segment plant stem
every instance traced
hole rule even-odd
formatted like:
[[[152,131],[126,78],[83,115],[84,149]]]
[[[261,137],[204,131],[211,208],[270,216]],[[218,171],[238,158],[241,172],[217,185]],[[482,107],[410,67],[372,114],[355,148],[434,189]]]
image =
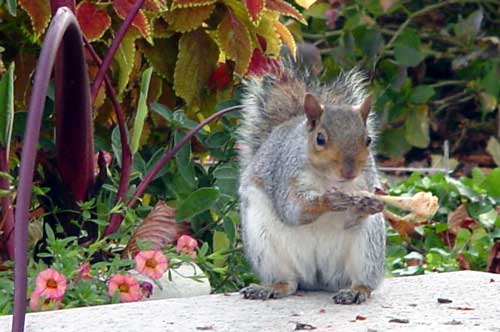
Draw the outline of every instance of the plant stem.
[[[446,86],[453,85],[462,85],[466,84],[466,81],[462,80],[450,80],[446,81],[442,81],[432,84],[429,85],[429,86],[434,88]]]
[[[126,33],[131,25],[133,20],[139,11],[143,4],[144,4],[145,0],[137,0],[134,4],[127,16],[125,20],[121,25],[102,63],[97,74],[94,82],[92,86],[91,92],[92,102],[94,102],[97,96],[100,87],[104,79],[105,73],[106,73],[117,50]]]
[[[12,197],[10,193],[0,199],[1,203],[0,204],[2,210],[0,216],[1,217],[0,224],[0,231],[4,230],[3,231],[3,240],[5,244],[8,259],[13,260],[14,258],[14,220],[12,202]],[[9,161],[8,150],[4,148],[0,148],[0,171],[5,173],[9,173]],[[0,189],[5,190],[10,190],[10,183],[9,179],[0,176]]]
[[[14,303],[12,326],[12,332],[24,332],[26,306],[27,270],[27,252],[29,212],[33,182],[33,176],[37,152],[41,123],[47,91],[58,50],[64,36],[66,47],[74,49],[81,46],[81,34],[75,17],[69,9],[64,7],[57,10],[47,31],[37,65],[35,77],[30,101],[20,165],[19,174],[18,194],[16,202],[15,221],[15,280]]]
[[[117,122],[120,136],[121,148],[121,168],[120,179],[115,204],[116,205],[123,201],[127,191],[129,184],[132,162],[132,155],[126,132],[125,120],[119,103],[116,96],[116,93],[107,74],[105,74],[104,79],[107,92],[111,100],[117,118]],[[85,44],[96,64],[101,66],[101,60],[87,39],[84,37]],[[117,223],[117,218],[121,218],[121,214],[110,214],[109,225]]]
[[[238,105],[236,106],[228,107],[212,115],[203,121],[199,124],[193,129],[186,134],[181,141],[180,141],[158,161],[156,163],[152,168],[145,176],[138,186],[133,196],[130,200],[126,206],[131,207],[137,202],[139,196],[143,194],[146,188],[163,167],[167,164],[184,145],[191,140],[192,137],[197,133],[206,125],[216,119],[220,117],[226,113],[240,109],[244,106]]]

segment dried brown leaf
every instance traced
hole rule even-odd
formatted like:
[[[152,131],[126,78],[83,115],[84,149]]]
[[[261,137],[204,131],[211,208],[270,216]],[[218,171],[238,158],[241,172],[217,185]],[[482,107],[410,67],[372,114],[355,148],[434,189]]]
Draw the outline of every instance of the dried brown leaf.
[[[492,247],[491,249],[488,257],[487,272],[495,273],[500,274],[500,242],[496,242]]]
[[[130,239],[121,257],[127,257],[129,254],[132,258],[138,253],[139,249],[137,245],[137,241],[147,241],[152,243],[151,249],[163,249],[166,245],[174,243],[183,234],[190,234],[190,224],[186,222],[177,223],[175,219],[175,209],[170,207],[163,202],[158,202],[154,209],[151,212],[138,227]]]

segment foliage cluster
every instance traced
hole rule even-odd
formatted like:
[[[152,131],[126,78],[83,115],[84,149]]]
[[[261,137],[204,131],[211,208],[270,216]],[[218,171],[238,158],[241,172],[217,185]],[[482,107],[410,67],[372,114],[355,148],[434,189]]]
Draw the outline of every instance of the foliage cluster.
[[[499,158],[496,121],[500,88],[498,84],[499,70],[498,9],[491,0],[433,1],[358,0],[354,1],[295,1],[306,9],[299,11],[283,0],[147,0],[120,45],[110,71],[126,119],[127,137],[133,156],[130,179],[125,195],[129,200],[160,158],[203,120],[216,111],[239,103],[241,92],[237,84],[247,73],[258,73],[279,55],[283,43],[294,52],[296,40],[309,43],[322,59],[322,80],[326,81],[342,71],[358,65],[368,73],[376,100],[375,107],[383,130],[378,143],[381,154],[404,164],[404,155],[413,159],[440,152],[443,139],[452,141],[452,151],[459,160],[489,165]],[[65,206],[66,193],[55,169],[53,127],[55,93],[53,84],[46,98],[37,168],[30,212],[30,279],[49,264],[59,267],[68,276],[74,275],[82,263],[92,260],[93,273],[104,276],[76,289],[66,307],[104,303],[110,299],[103,298],[106,277],[119,270],[130,268],[130,261],[118,259],[139,224],[160,200],[177,209],[177,221],[189,220],[191,234],[202,244],[196,262],[208,275],[215,292],[235,291],[255,279],[242,255],[236,193],[238,172],[235,132],[239,115],[232,113],[204,128],[175,154],[154,178],[135,208],[116,203],[121,179],[123,146],[112,101],[102,87],[95,90],[95,147],[99,152],[95,159],[95,178],[99,185],[77,206]],[[387,267],[390,274],[404,275],[464,268],[499,271],[497,257],[500,220],[498,216],[500,172],[496,169],[486,174],[478,170],[459,180],[443,175],[427,177],[416,174],[390,190],[395,194],[410,194],[420,190],[431,191],[440,198],[441,209],[433,221],[419,225],[399,223],[389,230]],[[27,97],[41,39],[50,17],[48,1],[19,0],[22,10],[12,17],[15,0],[0,1],[0,55],[0,72],[4,77],[0,86],[0,107],[16,108],[11,143],[7,143],[6,126],[2,127],[1,147],[12,145],[1,177],[12,184],[0,193],[15,199],[22,135],[25,129]],[[120,24],[134,3],[130,0],[96,1],[78,1],[76,13],[86,37],[101,55],[118,34]],[[10,313],[12,300],[12,262],[0,260],[0,313]],[[103,237],[111,214],[121,214],[124,218],[121,227],[108,237]],[[471,154],[483,156],[488,140],[491,157],[471,160]],[[98,68],[89,55],[88,66],[93,79]],[[293,20],[284,20],[284,15],[307,23],[305,27]],[[169,258],[177,257],[170,246],[166,248]],[[1,64],[16,63],[8,69]]]

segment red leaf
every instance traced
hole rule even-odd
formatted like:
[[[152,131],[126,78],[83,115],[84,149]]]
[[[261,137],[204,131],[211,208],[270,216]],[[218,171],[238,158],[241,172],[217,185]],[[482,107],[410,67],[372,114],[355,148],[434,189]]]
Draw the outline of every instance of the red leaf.
[[[298,10],[290,4],[284,1],[280,0],[266,0],[266,8],[270,10],[275,11],[283,15],[292,17],[304,24],[307,24],[306,20]]]
[[[28,14],[30,18],[33,29],[33,31],[36,36],[40,36],[45,30],[48,25],[51,18],[51,13],[49,3],[49,1],[31,0],[19,0],[20,5]]]
[[[261,15],[264,9],[264,0],[245,0],[245,3],[250,20],[256,25],[260,22]]]
[[[458,231],[462,228],[472,229],[478,223],[473,219],[471,217],[468,213],[465,205],[462,204],[455,210],[448,215],[447,221],[450,229],[450,233],[456,235]]]
[[[269,72],[279,72],[279,61],[275,59],[270,58],[263,55],[267,47],[265,39],[258,36],[258,41],[262,49],[258,48],[254,49],[248,70],[249,75],[261,76]]]
[[[147,19],[142,10],[139,11],[132,22],[132,25],[137,28],[143,37],[150,42],[152,41],[151,36],[151,30]],[[136,0],[113,0],[113,6],[118,16],[123,19],[126,17],[131,10]]]
[[[220,63],[211,75],[208,80],[208,82],[209,86],[212,91],[212,92],[223,89],[225,87],[232,81],[232,75],[231,71],[232,71],[226,63]]]
[[[492,247],[491,249],[488,257],[487,272],[490,272],[500,274],[500,242],[496,242]]]
[[[459,264],[461,269],[464,270],[469,270],[471,269],[469,261],[466,259],[463,253],[460,253],[456,255],[456,259]]]
[[[96,5],[89,3],[85,2],[81,2],[76,9],[76,16],[78,20],[80,26],[84,34],[90,41],[94,41],[100,38],[107,30],[111,24],[111,20],[109,16],[105,10],[99,9]]]

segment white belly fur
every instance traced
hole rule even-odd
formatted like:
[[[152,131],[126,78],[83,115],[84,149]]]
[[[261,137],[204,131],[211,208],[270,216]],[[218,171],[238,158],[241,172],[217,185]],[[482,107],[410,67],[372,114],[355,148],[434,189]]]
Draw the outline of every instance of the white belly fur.
[[[336,212],[323,215],[315,221],[310,224],[298,226],[289,226],[280,221],[264,191],[255,186],[250,186],[245,189],[244,198],[247,204],[242,216],[242,222],[244,238],[247,255],[263,283],[272,283],[284,281],[295,281],[299,283],[299,287],[307,289],[318,288],[333,290],[350,286],[350,281],[346,268],[348,269],[346,262],[351,250],[357,239],[359,226],[345,230],[345,223],[349,218],[346,212]],[[318,286],[318,273],[326,283]]]

